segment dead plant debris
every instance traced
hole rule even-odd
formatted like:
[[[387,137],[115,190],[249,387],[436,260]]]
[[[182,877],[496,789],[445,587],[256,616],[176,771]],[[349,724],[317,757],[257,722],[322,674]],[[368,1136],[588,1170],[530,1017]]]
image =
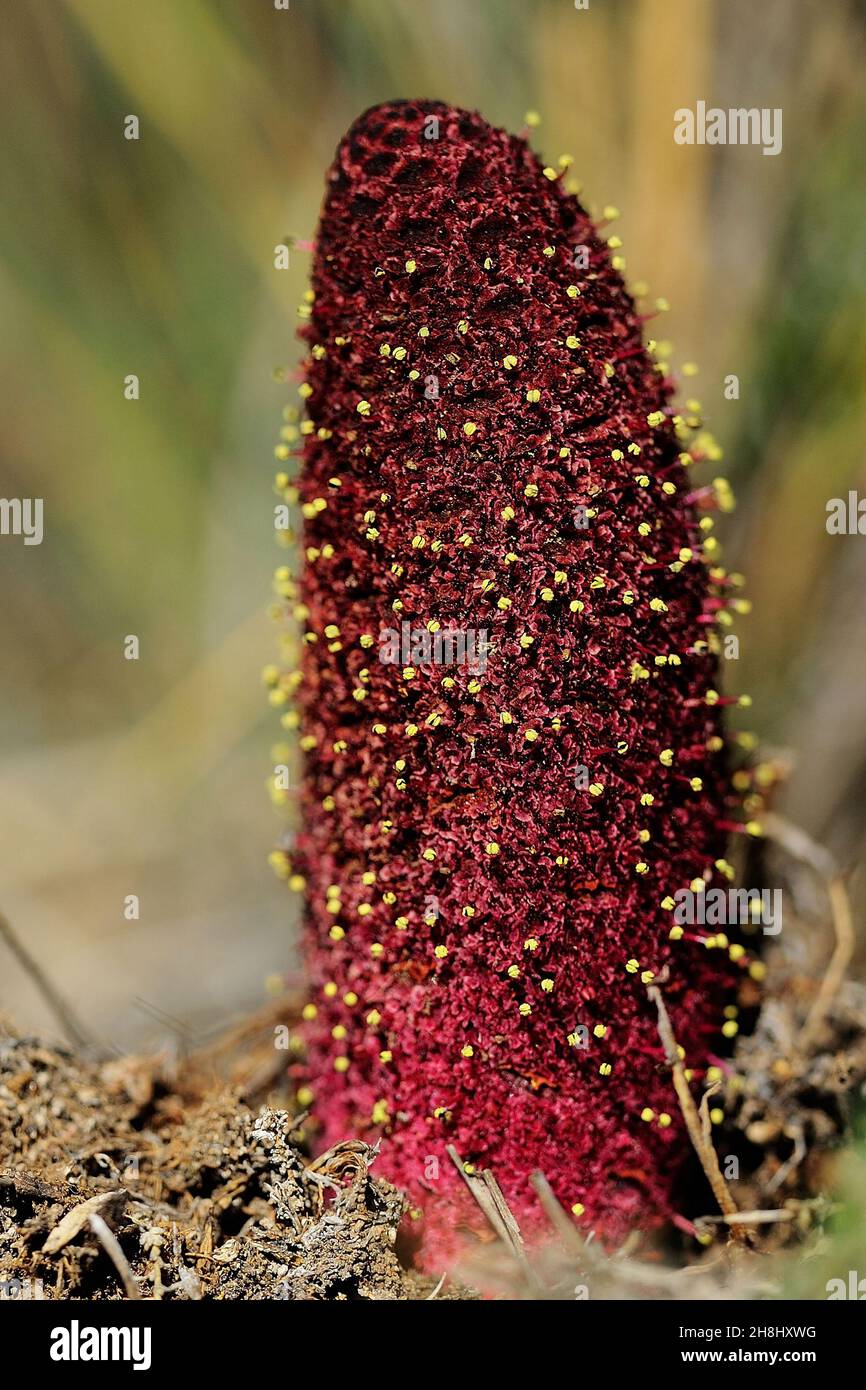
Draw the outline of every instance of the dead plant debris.
[[[98,1065],[7,1031],[0,1038],[0,1284],[7,1295],[59,1299],[154,1299],[400,1300],[429,1298],[437,1282],[403,1268],[394,1250],[405,1198],[373,1171],[376,1150],[357,1142],[340,1143],[311,1163],[304,1151],[303,1117],[266,1104],[254,1110],[221,1081],[201,1093],[201,1057],[169,1085],[158,1057]],[[454,1286],[439,1291],[439,1298],[455,1297]]]

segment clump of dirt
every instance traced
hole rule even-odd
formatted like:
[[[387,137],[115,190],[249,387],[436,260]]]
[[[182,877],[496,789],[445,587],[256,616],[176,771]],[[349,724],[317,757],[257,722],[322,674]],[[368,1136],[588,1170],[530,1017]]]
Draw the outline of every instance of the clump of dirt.
[[[403,1268],[394,1249],[405,1202],[401,1194],[374,1173],[376,1150],[355,1140],[337,1145],[311,1163],[304,1153],[304,1116],[267,1105],[255,1110],[221,1081],[203,1089],[200,1064],[172,1076],[163,1059],[131,1059],[98,1065],[7,1031],[0,1035],[0,1296],[58,1299],[169,1299],[400,1300],[428,1298],[435,1284]]]

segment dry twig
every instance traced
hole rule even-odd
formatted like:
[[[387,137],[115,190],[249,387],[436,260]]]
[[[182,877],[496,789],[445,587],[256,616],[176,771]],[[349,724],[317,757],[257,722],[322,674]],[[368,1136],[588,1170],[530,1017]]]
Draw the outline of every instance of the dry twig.
[[[124,1286],[128,1299],[139,1300],[141,1296],[137,1283],[117,1239],[103,1218],[97,1213],[91,1213],[88,1223],[92,1231],[113,1263]]]
[[[720,1169],[717,1155],[696,1108],[680,1059],[671,1023],[660,990],[654,985],[648,987],[648,995],[657,1008],[659,1033],[664,1047],[666,1059],[671,1068],[677,1096],[690,1138],[721,1211],[725,1216],[735,1216],[738,1210]],[[743,1241],[745,1236],[738,1226],[733,1226],[732,1231],[736,1239]]]
[[[70,1041],[82,1051],[90,1052],[94,1051],[94,1040],[81,1023],[72,1009],[46,975],[42,968],[26,949],[6,917],[0,912],[0,936],[12,954],[30,978],[46,1002]]]
[[[523,1239],[518,1225],[492,1172],[485,1170],[481,1174],[468,1173],[459,1154],[452,1144],[447,1149],[449,1156],[466,1183],[470,1192],[492,1228],[512,1253],[530,1283],[537,1288],[539,1280],[527,1261]]]

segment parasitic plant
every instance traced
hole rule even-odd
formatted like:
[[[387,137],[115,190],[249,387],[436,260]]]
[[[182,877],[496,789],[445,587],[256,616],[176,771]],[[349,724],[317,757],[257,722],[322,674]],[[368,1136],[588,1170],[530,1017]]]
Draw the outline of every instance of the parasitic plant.
[[[740,944],[674,922],[674,891],[723,882],[733,803],[717,676],[715,623],[730,597],[689,479],[688,427],[670,408],[671,383],[653,359],[614,250],[564,184],[563,170],[542,166],[527,144],[470,113],[432,102],[389,102],[362,115],[337,148],[316,243],[303,394],[308,413],[297,493],[305,520],[300,615],[307,631],[297,688],[304,755],[303,826],[288,874],[307,888],[306,936],[311,982],[301,1083],[328,1142],[382,1136],[380,1167],[424,1209],[428,1258],[448,1253],[458,1221],[473,1222],[471,1202],[445,1151],[452,1144],[466,1164],[492,1167],[519,1220],[531,1230],[538,1208],[530,1179],[540,1169],[567,1210],[608,1239],[674,1216],[689,1144],[646,988],[660,982],[689,1077],[699,1083],[733,1030],[731,1000],[750,959]]]

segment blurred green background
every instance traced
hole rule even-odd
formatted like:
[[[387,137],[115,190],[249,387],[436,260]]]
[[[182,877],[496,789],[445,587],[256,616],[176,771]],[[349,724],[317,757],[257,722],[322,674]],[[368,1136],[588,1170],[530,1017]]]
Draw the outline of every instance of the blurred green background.
[[[740,623],[741,659],[726,666],[727,687],[753,695],[752,725],[768,746],[790,750],[793,769],[784,808],[842,858],[862,903],[866,845],[866,539],[826,536],[825,501],[866,484],[866,276],[863,259],[866,13],[850,0],[593,0],[584,12],[568,0],[292,0],[288,12],[261,0],[4,0],[0,41],[2,394],[0,495],[45,498],[45,539],[40,548],[0,539],[2,687],[0,694],[0,904],[25,944],[109,1046],[123,1048],[200,1034],[260,1001],[268,978],[292,966],[293,902],[265,865],[278,828],[264,786],[279,726],[263,695],[258,671],[275,654],[277,635],[266,613],[274,564],[271,479],[282,409],[296,389],[273,372],[298,360],[294,334],[310,258],[293,250],[289,271],[274,270],[275,243],[314,232],[326,166],[344,129],[365,106],[395,96],[444,98],[518,131],[531,108],[543,118],[532,139],[549,160],[568,152],[590,208],[618,205],[629,275],[672,304],[651,332],[672,342],[671,364],[699,363],[682,394],[700,399],[741,505],[725,524],[727,561],[746,572],[755,612]],[[773,159],[750,147],[679,147],[673,140],[673,110],[696,103],[784,109],[783,152]],[[35,988],[0,945],[0,1006],[26,1026],[52,1026]],[[126,374],[140,375],[141,400],[124,400]],[[123,660],[123,638],[140,637],[141,660]],[[124,920],[123,899],[137,893],[141,920]],[[139,116],[140,140],[124,140],[124,117]],[[727,374],[740,376],[740,400],[723,398]]]

